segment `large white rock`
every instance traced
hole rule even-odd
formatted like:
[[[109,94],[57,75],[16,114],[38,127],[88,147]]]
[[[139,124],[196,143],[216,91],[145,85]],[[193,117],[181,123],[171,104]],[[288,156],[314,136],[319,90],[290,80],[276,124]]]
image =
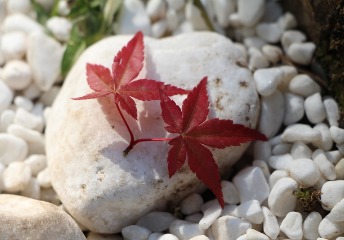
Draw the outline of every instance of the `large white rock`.
[[[1,194],[0,197],[0,239],[16,239],[39,240],[51,239],[58,240],[72,239],[77,240],[85,240],[86,238],[74,220],[65,212],[53,204],[24,197],[15,195]]]
[[[105,233],[119,232],[123,226],[127,226],[149,211],[165,206],[167,202],[176,201],[196,190],[204,188],[186,165],[169,180],[166,158],[169,145],[165,142],[141,143],[132,150],[127,157],[123,157],[122,152],[127,146],[129,136],[119,115],[112,105],[108,108],[111,119],[109,123],[97,100],[75,101],[70,99],[91,92],[86,81],[85,66],[86,62],[101,64],[110,67],[115,54],[130,40],[131,36],[119,36],[106,39],[89,48],[80,58],[67,77],[59,95],[56,99],[49,117],[51,121],[46,130],[48,166],[50,170],[52,183],[63,203],[71,214],[84,225],[92,230]],[[204,76],[208,76],[208,86],[211,106],[210,117],[227,118],[254,128],[258,118],[259,102],[250,71],[235,64],[239,60],[243,60],[241,54],[229,40],[215,33],[204,33],[198,32],[157,40],[145,37],[146,53],[145,65],[139,76],[159,80],[188,89],[193,88]],[[141,132],[135,122],[127,116],[129,123],[132,127],[135,137],[153,136],[162,137],[166,135],[158,101],[144,102],[137,101],[139,121]],[[243,153],[247,146],[243,146],[214,151],[215,157],[222,172],[226,172],[230,167]],[[185,96],[174,97],[180,102]]]

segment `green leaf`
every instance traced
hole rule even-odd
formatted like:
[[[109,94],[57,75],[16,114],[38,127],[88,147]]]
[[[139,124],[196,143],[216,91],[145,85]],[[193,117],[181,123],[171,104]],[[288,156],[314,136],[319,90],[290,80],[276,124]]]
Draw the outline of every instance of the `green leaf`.
[[[203,5],[201,1],[199,0],[193,0],[193,5],[199,9],[204,20],[206,24],[209,29],[209,30],[214,31],[215,31],[215,29],[212,23],[212,22],[209,17],[206,10]]]
[[[66,76],[72,66],[76,61],[81,54],[86,48],[87,46],[85,41],[81,39],[75,39],[75,41],[70,41],[67,46],[62,59],[61,67],[61,71],[63,76]]]
[[[50,15],[50,14],[42,5],[38,3],[34,0],[31,0],[32,5],[35,11],[37,16],[37,20],[40,24],[45,25],[46,21],[49,19]]]

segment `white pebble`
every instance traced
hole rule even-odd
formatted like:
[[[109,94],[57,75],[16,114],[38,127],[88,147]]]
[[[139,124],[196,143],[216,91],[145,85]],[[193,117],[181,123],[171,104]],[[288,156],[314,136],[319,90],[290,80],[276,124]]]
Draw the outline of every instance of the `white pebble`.
[[[188,1],[186,4],[185,9],[185,16],[186,20],[190,22],[195,30],[208,30],[208,28],[203,17],[202,16],[200,11],[197,7],[193,5],[193,3]]]
[[[8,62],[7,62],[2,72],[2,76],[3,80],[8,86],[14,90],[22,90],[28,86],[31,83],[32,79],[32,72],[30,67],[26,62],[19,60],[12,60]]]
[[[292,178],[297,181],[300,185],[306,188],[310,187],[316,184],[320,177],[320,173],[317,167],[314,162],[310,159],[305,158],[301,158],[296,160],[292,161],[288,168],[288,172],[291,178]]]
[[[240,202],[238,190],[236,188],[233,183],[222,179],[221,184],[224,200],[224,202],[230,204],[236,204]]]
[[[267,141],[257,141],[255,142],[254,143],[254,159],[262,160],[266,161],[270,158],[272,150],[271,151],[271,146],[269,142]]]
[[[200,221],[199,224],[200,228],[204,230],[208,229],[221,214],[222,210],[222,209],[217,200],[211,200],[213,201],[206,202],[202,207],[203,217]]]
[[[284,76],[281,83],[280,83],[279,87],[278,87],[280,91],[286,92],[288,89],[290,81],[297,75],[297,69],[293,66],[285,65],[283,65],[279,67],[283,72],[284,74]]]
[[[15,117],[14,122],[15,123],[24,127],[35,130],[40,131],[43,129],[43,119],[21,108],[20,108],[18,109],[17,109]]]
[[[31,178],[23,191],[21,191],[21,195],[31,198],[39,200],[40,198],[40,186],[36,178]]]
[[[320,222],[318,230],[321,237],[328,239],[333,239],[331,238],[337,237],[343,234],[344,232],[344,222],[334,222],[331,218],[327,217],[326,217]]]
[[[282,55],[283,54],[281,49],[277,46],[271,45],[266,44],[268,45],[264,45],[261,50],[262,50],[262,52],[267,59],[267,60],[273,64],[276,64],[280,59]],[[283,75],[284,77],[284,74]]]
[[[336,178],[336,174],[334,165],[330,162],[328,160],[323,150],[319,149],[318,149],[313,152],[313,156],[312,157],[314,162],[318,168],[323,177],[324,177],[328,180],[335,180]]]
[[[344,143],[344,129],[334,126],[331,126],[330,131],[331,136],[333,140],[336,144],[340,144]]]
[[[327,178],[326,180],[321,174],[320,178],[314,187],[317,189],[321,189],[323,185],[327,182]]]
[[[177,12],[174,10],[169,9],[166,14],[167,30],[172,32],[173,31],[176,29],[180,21],[180,18]]]
[[[171,223],[169,230],[170,233],[176,236],[180,240],[188,240],[193,237],[197,236],[202,235],[204,234],[204,230],[201,229],[199,225],[199,224],[190,223],[186,221],[180,220],[175,220],[175,221]]]
[[[25,33],[30,34],[34,32],[43,32],[44,30],[43,26],[31,18],[25,15],[20,13],[15,13],[17,14],[12,14],[7,16],[4,21],[2,26],[2,30],[5,32],[20,31]]]
[[[279,42],[283,32],[283,30],[278,23],[259,23],[256,27],[256,31],[257,35],[266,41],[270,43],[275,43]]]
[[[171,234],[164,234],[157,239],[158,240],[179,240],[175,235]]]
[[[39,101],[46,106],[51,106],[53,103],[61,88],[62,87],[57,86],[53,86],[51,89],[45,92],[40,96]]]
[[[335,165],[336,179],[337,180],[344,180],[344,158],[343,158]]]
[[[333,207],[328,215],[327,215],[332,221],[337,222],[343,222],[344,220],[344,198],[343,198]]]
[[[52,186],[51,181],[49,170],[48,168],[43,169],[45,170],[40,171],[37,175],[37,180],[39,184],[42,188],[50,188]]]
[[[183,8],[184,4],[185,4],[185,0],[166,0],[168,7],[169,8],[173,9],[174,10],[181,10],[179,9]]]
[[[311,42],[308,42],[304,43],[292,43],[288,49],[287,54],[287,55],[292,61],[298,64],[305,65],[309,65],[312,59],[314,52],[316,48],[315,44]]]
[[[270,189],[272,189],[276,182],[281,179],[289,176],[288,175],[288,174],[286,170],[277,170],[273,171],[269,178],[269,183]]]
[[[243,218],[249,221],[253,224],[260,224],[262,223],[264,218],[263,215],[262,209],[259,202],[256,200],[248,200],[250,201],[243,202],[236,208],[234,214],[241,218]]]
[[[238,206],[234,204],[228,204],[226,205],[225,205],[222,211],[221,216],[221,217],[224,216],[228,215],[231,216],[237,217],[236,214],[236,209]]]
[[[325,108],[322,101],[320,93],[316,93],[306,98],[304,103],[305,107],[305,112],[307,117],[310,122],[314,124],[319,123],[325,120],[326,116]]]
[[[9,14],[20,13],[27,14],[32,10],[31,7],[31,1],[29,0],[19,0],[21,1],[15,0],[7,0],[7,13]]]
[[[199,223],[199,221],[203,218],[203,214],[199,213],[193,213],[195,214],[187,215],[184,220],[192,223]]]
[[[277,87],[282,80],[283,76],[283,72],[278,68],[269,68],[265,69],[259,69],[255,71],[253,77],[255,81],[257,90],[260,95],[264,96],[268,96],[272,94],[276,91]]]
[[[298,124],[293,124],[288,126],[284,131],[281,136],[282,141],[285,142],[291,142],[302,141],[305,143],[313,143],[320,144],[321,140],[321,133],[317,130],[312,129],[309,125],[304,124],[300,124],[296,123]]]
[[[16,96],[14,99],[14,104],[15,104],[17,108],[22,108],[26,110],[27,111],[31,111],[33,107],[33,104],[31,100],[25,97],[21,96]]]
[[[253,71],[257,70],[255,69],[265,68],[269,66],[269,62],[266,57],[262,54],[262,52],[254,47],[250,47],[248,51],[249,59],[249,69]],[[263,45],[266,43],[262,43]]]
[[[281,155],[274,155],[270,157],[268,162],[269,166],[273,168],[274,169],[282,170],[286,170],[289,166],[294,160],[290,154],[285,154]]]
[[[289,153],[291,149],[292,145],[288,143],[281,143],[276,145],[275,145],[272,150],[272,155],[281,155]]]
[[[241,23],[245,26],[252,26],[256,24],[263,15],[264,12],[265,2],[264,0],[258,0],[251,2],[253,1],[247,0],[238,0],[237,6],[238,10],[238,18],[240,22]]]
[[[293,145],[291,149],[291,154],[294,159],[302,158],[306,158],[311,159],[312,157],[312,150],[304,143],[300,141],[296,141]]]
[[[261,22],[274,22],[278,20],[283,14],[284,9],[283,11],[281,4],[279,2],[273,1],[267,1],[265,5],[265,8],[263,17],[261,20]]]
[[[68,41],[70,37],[70,33],[72,29],[72,24],[68,19],[61,17],[54,16],[47,20],[46,25],[49,30],[50,30],[54,37],[60,41],[65,42],[67,42]]]
[[[15,112],[11,109],[6,109],[1,113],[0,124],[0,131],[6,132],[7,129],[9,125],[13,123],[14,121],[15,116]]]
[[[319,237],[320,237],[318,230],[319,225],[322,220],[322,216],[317,212],[312,212],[311,211],[304,221],[303,226],[303,237],[308,240],[311,240],[316,239]]]
[[[199,236],[194,237],[189,240],[210,240],[207,236],[203,235],[199,235]]]
[[[192,193],[182,201],[180,205],[181,207],[181,211],[182,213],[187,215],[201,211],[201,206],[202,206],[204,202],[201,196],[197,193]]]
[[[27,88],[23,90],[23,96],[24,96],[32,100],[40,96],[41,94],[41,92],[37,85],[35,83],[31,83],[33,84],[30,84]]]
[[[291,44],[296,43],[301,43],[305,41],[306,40],[306,36],[303,32],[296,30],[288,30],[283,33],[281,39],[281,43],[285,52],[287,52]]]
[[[252,51],[253,54],[254,52],[255,51],[261,49],[266,43],[266,41],[259,37],[253,36],[249,36],[251,37],[245,37],[245,39],[243,41],[244,45],[248,48],[252,48],[252,49],[248,51]],[[256,50],[253,50],[254,49]]]
[[[13,99],[14,94],[10,87],[5,83],[2,81],[0,81],[0,113],[1,113],[9,107]]]
[[[151,233],[148,238],[147,240],[158,240],[159,237],[163,235],[163,233]]]
[[[3,165],[8,165],[13,162],[18,161],[22,161],[24,160],[26,156],[28,151],[28,147],[26,142],[20,138],[17,137],[10,134],[4,133],[0,133],[0,163],[5,164]]]
[[[144,227],[153,232],[162,232],[168,229],[170,225],[176,218],[171,213],[167,212],[152,211],[140,218],[136,224],[140,226]]]
[[[295,28],[297,26],[297,22],[296,19],[292,13],[286,12],[285,14],[278,19],[278,23],[280,24],[281,28],[286,30]]]
[[[290,93],[289,94],[288,92],[284,94],[285,104],[285,112],[283,122],[286,126],[290,125],[297,122],[303,118],[304,114],[304,101],[303,97]]]
[[[121,230],[123,237],[128,240],[147,240],[151,232],[147,229],[143,227],[135,225],[130,225],[125,227]]]
[[[248,229],[246,233],[246,240],[258,240],[256,239],[263,240],[269,240],[270,238],[264,234],[256,230],[252,229]]]
[[[61,0],[58,2],[58,6],[57,9],[58,7],[57,11],[58,9],[58,14],[62,16],[67,16],[70,12],[70,8],[69,8],[67,0]]]
[[[11,162],[5,170],[3,174],[3,181],[5,189],[6,192],[11,193],[15,193],[19,191],[23,191],[25,189],[29,182],[31,178],[31,171],[29,167],[23,162]]]
[[[37,85],[42,91],[48,91],[56,81],[59,77],[61,69],[60,67],[64,49],[59,42],[43,33],[35,33],[29,35],[28,42],[28,47],[27,60],[32,70],[32,74],[34,78],[34,81]],[[50,54],[45,54],[48,52]]]
[[[272,95],[268,96],[263,96],[261,99],[261,109],[260,118],[258,126],[258,130],[269,138],[273,136],[277,133],[279,129],[282,124],[284,116],[284,99],[282,94],[277,89]]]
[[[315,146],[322,149],[322,150],[327,151],[331,149],[333,144],[333,142],[330,134],[330,130],[327,124],[323,123],[317,123],[313,128],[321,133],[321,140],[320,144],[316,145]]]
[[[44,141],[44,139],[43,135],[39,132],[35,130],[29,129],[17,124],[10,124],[7,129],[7,132],[24,140],[29,143],[36,142]]]
[[[328,160],[333,164],[337,164],[338,162],[343,156],[340,152],[341,151],[335,150],[331,151],[329,151],[325,152],[325,154]]]
[[[270,176],[270,172],[269,167],[266,161],[260,160],[255,160],[252,162],[252,166],[254,166],[259,167],[262,171],[267,181],[268,181],[268,180]]]
[[[299,74],[292,79],[289,84],[289,90],[293,93],[300,95],[304,97],[307,97],[315,93],[320,92],[320,87],[312,78],[305,74]]]
[[[166,12],[166,5],[165,1],[157,0],[150,0],[147,2],[146,11],[148,15],[151,19],[158,19],[164,17],[164,16]]]
[[[167,29],[167,24],[166,20],[161,20],[157,22],[155,22],[152,26],[152,36],[156,38],[158,38],[163,37],[163,36],[165,33]]]
[[[326,114],[328,122],[330,126],[338,126],[338,122],[340,118],[339,109],[337,102],[332,98],[326,98],[323,103],[325,107]]]
[[[280,226],[280,230],[286,234],[290,239],[302,239],[303,235],[302,226],[302,215],[298,212],[289,212],[286,216],[282,222]]]
[[[228,216],[225,216],[221,217],[215,221],[211,228],[213,233],[214,239],[222,239],[235,240],[242,235],[245,234],[248,229],[252,228],[252,224],[245,220],[236,217]]]
[[[45,155],[32,154],[34,155],[30,155],[24,162],[30,167],[32,175],[35,176],[41,171],[47,167],[47,160]]]
[[[264,233],[272,239],[276,239],[280,232],[280,230],[276,216],[266,207],[263,206],[262,209],[264,219],[263,222],[263,229]]]
[[[22,32],[16,31],[18,32],[10,32],[3,35],[1,41],[0,50],[6,61],[14,60],[17,59],[19,60],[23,58],[26,53],[27,46],[26,41],[26,35]]]
[[[344,198],[344,180],[336,180],[334,181],[329,181],[324,184],[321,189],[321,194],[322,192],[321,198],[321,202],[324,209],[329,211],[340,201]]]
[[[262,171],[259,167],[249,167],[242,170],[233,178],[233,182],[239,193],[241,202],[245,202],[251,200],[258,200],[261,204],[268,197],[269,193],[269,187],[264,175]]]
[[[216,16],[217,21],[221,27],[225,28],[229,26],[229,15],[235,12],[236,8],[236,2],[232,0],[215,0],[214,2],[213,0],[214,9]]]
[[[294,196],[293,192],[298,189],[298,185],[297,183],[294,179],[286,177],[281,179],[276,182],[271,190],[270,194],[268,198],[268,204],[269,208],[273,214],[279,217],[281,217],[285,216],[290,212],[294,210],[296,205],[296,196]]]
[[[282,135],[277,135],[273,137],[268,140],[268,141],[272,147],[273,147],[278,144],[281,144],[282,143],[281,136]]]
[[[344,143],[340,144],[336,144],[336,147],[343,156],[344,154]]]

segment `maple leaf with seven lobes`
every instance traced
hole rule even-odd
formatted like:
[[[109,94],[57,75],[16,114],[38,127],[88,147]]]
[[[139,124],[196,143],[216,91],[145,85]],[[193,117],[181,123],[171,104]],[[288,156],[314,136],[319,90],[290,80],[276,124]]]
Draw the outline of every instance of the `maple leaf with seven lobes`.
[[[167,157],[169,177],[172,177],[183,165],[186,159],[191,170],[206,185],[212,190],[223,208],[224,202],[221,187],[219,170],[211,152],[206,146],[220,149],[231,146],[238,146],[243,143],[254,140],[261,140],[266,141],[267,139],[264,135],[253,129],[248,128],[243,125],[235,124],[230,120],[222,120],[218,118],[207,120],[209,109],[209,102],[207,92],[207,80],[206,76],[187,96],[182,105],[182,109],[162,91],[160,91],[161,97],[162,118],[168,126],[164,127],[168,132],[180,134],[168,142],[171,146]]]
[[[148,79],[141,79],[133,81],[138,75],[143,67],[144,51],[143,34],[139,31],[129,42],[127,45],[122,48],[114,58],[112,66],[112,75],[109,69],[101,65],[93,64],[87,64],[86,68],[87,80],[88,84],[95,92],[76,98],[72,98],[75,100],[79,100],[97,98],[106,96],[113,93],[115,102],[131,116],[137,120],[137,110],[134,98],[141,100],[160,100],[159,89],[166,91],[169,96],[180,94],[186,94],[188,91],[169,85],[164,85],[164,83]]]

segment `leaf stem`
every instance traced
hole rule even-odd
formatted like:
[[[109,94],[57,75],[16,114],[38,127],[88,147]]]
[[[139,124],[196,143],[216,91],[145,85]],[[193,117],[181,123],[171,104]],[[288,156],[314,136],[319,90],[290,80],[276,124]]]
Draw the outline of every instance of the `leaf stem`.
[[[142,138],[144,139],[139,139],[135,140],[129,144],[129,145],[123,152],[123,156],[126,156],[131,150],[135,145],[141,142],[158,141],[168,141],[172,139],[173,138]]]
[[[123,121],[124,122],[127,129],[130,135],[130,144],[131,146],[134,141],[135,141],[134,138],[133,134],[125,118],[124,117],[124,116],[119,106],[118,105],[117,101],[115,104],[120,115]]]

